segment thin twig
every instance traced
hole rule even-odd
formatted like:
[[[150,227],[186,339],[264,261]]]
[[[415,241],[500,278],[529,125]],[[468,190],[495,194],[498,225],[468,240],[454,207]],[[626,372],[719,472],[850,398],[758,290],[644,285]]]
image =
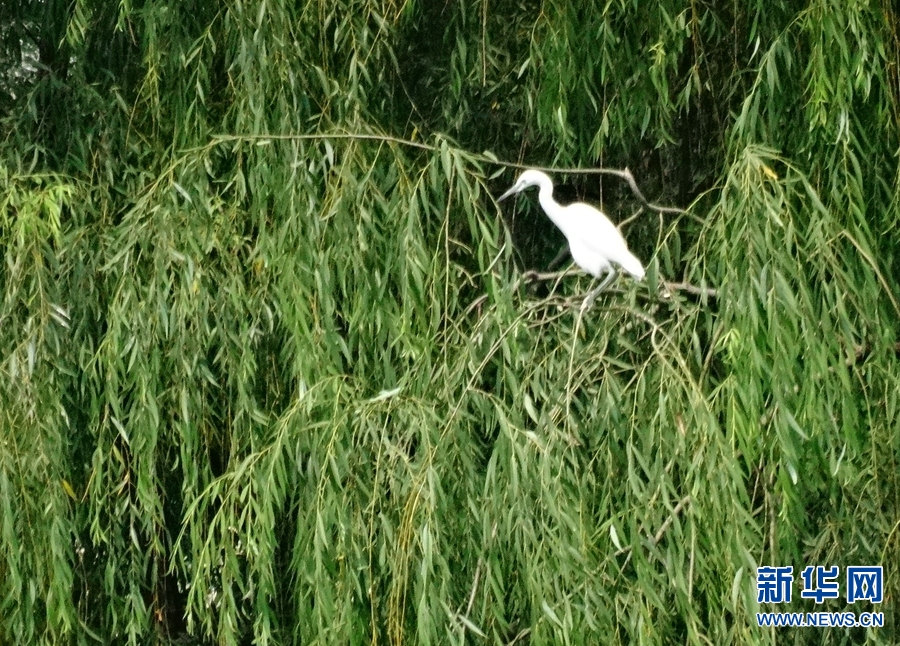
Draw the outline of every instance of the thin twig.
[[[479,636],[484,637],[484,633],[469,619],[472,610],[480,579],[481,569],[483,562],[479,557],[477,564],[472,587],[469,597],[465,614],[461,613],[460,609],[456,610],[455,617],[460,623],[463,633],[467,627],[480,635]]]
[[[688,579],[688,603],[690,603],[692,599],[693,583],[696,547],[696,530],[695,525],[691,525],[691,549],[689,562]]]
[[[522,277],[530,282],[551,280],[555,281],[571,274],[575,275],[581,272],[571,270],[571,267],[564,270],[553,272],[546,272],[528,271],[523,273]]]
[[[651,546],[657,545],[661,540],[668,529],[674,521],[675,517],[680,514],[683,510],[692,500],[690,495],[687,495],[678,502],[669,517],[668,516],[659,529],[651,539]],[[619,549],[615,553],[616,558],[623,554],[631,552],[633,546],[629,545]]]
[[[520,641],[526,637],[530,634],[531,630],[530,628],[526,628],[516,635],[516,637],[512,641],[508,642],[507,646],[512,646]]]
[[[522,283],[529,283],[539,281],[555,281],[557,285],[564,277],[570,274],[575,275],[579,272],[571,271],[571,267],[559,272],[547,272],[527,271],[522,273],[511,285],[511,290],[516,291]]]
[[[643,207],[638,207],[638,209],[630,216],[624,220],[615,225],[621,231],[622,227],[624,227],[641,215],[643,211]]]
[[[484,303],[488,299],[489,295],[485,293],[476,298],[467,308],[464,313],[463,318],[467,318],[472,312],[474,310]]]
[[[675,519],[680,513],[691,501],[691,496],[689,495],[681,499],[673,510],[671,514],[663,523],[653,538],[652,543],[653,547],[660,542],[664,535]]]
[[[671,290],[684,291],[692,294],[714,298],[718,296],[718,289],[697,286],[689,283],[683,282],[676,283],[667,281],[662,283],[667,289]]]
[[[564,243],[555,257],[547,265],[548,269],[552,270],[556,270],[562,263],[566,258],[570,256],[570,250],[568,244]]]
[[[466,616],[470,615],[472,610],[479,583],[482,564],[482,560],[480,557],[477,563],[476,570],[467,606],[466,611]]]

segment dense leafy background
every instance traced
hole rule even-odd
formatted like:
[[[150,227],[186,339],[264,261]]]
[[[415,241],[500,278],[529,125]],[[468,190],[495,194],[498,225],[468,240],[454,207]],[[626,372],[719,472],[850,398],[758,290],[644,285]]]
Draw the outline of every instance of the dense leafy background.
[[[561,0],[406,1],[394,0],[26,0],[0,3],[0,500],[0,643],[406,644],[649,644],[896,643],[900,587],[900,261],[897,224],[900,208],[900,23],[892,0],[778,0],[725,3]],[[522,271],[547,268],[563,241],[529,196],[500,210],[491,197],[513,180],[517,163],[557,168],[630,167],[652,201],[688,208],[683,216],[646,211],[617,177],[557,173],[558,195],[602,203],[624,233],[651,270],[644,285],[623,278],[580,318],[586,276],[529,284]],[[885,565],[885,594],[884,611],[885,628],[775,631],[756,627],[755,567],[805,564]],[[716,290],[665,294],[663,279]],[[812,610],[796,590],[790,610]]]

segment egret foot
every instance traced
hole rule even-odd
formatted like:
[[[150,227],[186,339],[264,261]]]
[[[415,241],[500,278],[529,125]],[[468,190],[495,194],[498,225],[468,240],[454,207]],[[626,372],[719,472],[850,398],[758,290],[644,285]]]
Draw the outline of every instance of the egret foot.
[[[599,286],[588,293],[582,304],[581,308],[582,312],[590,308],[593,304],[596,298],[612,281],[618,274],[615,270],[611,269],[607,274],[604,280]]]

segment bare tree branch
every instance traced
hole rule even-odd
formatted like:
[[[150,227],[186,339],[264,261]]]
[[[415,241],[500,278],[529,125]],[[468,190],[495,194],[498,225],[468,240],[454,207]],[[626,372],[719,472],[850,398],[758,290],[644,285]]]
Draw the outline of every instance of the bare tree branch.
[[[682,291],[696,295],[714,298],[718,298],[718,291],[717,289],[698,286],[684,282],[669,282],[667,281],[662,283],[668,290]]]
[[[685,282],[673,282],[665,281],[661,284],[670,291],[682,291],[700,296],[706,296],[712,298],[718,298],[718,290],[714,288],[704,287]],[[524,272],[518,280],[513,283],[513,289],[517,288],[521,282],[554,281],[558,281],[567,275],[579,272],[574,272],[570,269],[557,272],[546,272],[528,271]]]
[[[509,168],[526,169],[533,169],[556,174],[604,174],[616,176],[626,181],[638,200],[648,208],[661,213],[687,214],[686,210],[676,207],[668,207],[657,205],[649,201],[640,190],[632,173],[627,167],[623,170],[603,167],[581,168],[550,168],[500,160],[492,155],[465,152],[467,158],[485,163]],[[368,141],[377,141],[411,147],[434,152],[441,150],[439,146],[383,134],[336,132],[332,133],[252,135],[214,135],[213,142],[246,140],[251,141],[282,140],[318,140],[341,139]]]
[[[556,174],[603,174],[612,175],[624,179],[640,202],[649,209],[662,213],[669,213],[686,214],[686,210],[676,207],[664,207],[650,202],[640,190],[632,173],[627,167],[623,170],[603,167],[585,168],[552,168],[515,163],[494,161],[495,164],[524,169],[533,169]]]

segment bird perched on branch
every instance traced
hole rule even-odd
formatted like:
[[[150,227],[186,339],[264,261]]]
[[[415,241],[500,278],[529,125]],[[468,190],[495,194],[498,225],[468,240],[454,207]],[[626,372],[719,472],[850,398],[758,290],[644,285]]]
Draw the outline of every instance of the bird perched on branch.
[[[590,205],[578,202],[563,207],[553,199],[553,183],[545,173],[535,170],[526,170],[519,177],[513,186],[498,198],[498,202],[533,186],[539,186],[539,201],[545,213],[566,237],[573,260],[582,269],[596,278],[607,275],[600,286],[589,294],[586,305],[593,301],[597,294],[609,284],[616,275],[616,269],[614,265],[618,265],[637,280],[642,280],[646,274],[643,265],[628,249],[625,240],[617,228],[601,211]]]

